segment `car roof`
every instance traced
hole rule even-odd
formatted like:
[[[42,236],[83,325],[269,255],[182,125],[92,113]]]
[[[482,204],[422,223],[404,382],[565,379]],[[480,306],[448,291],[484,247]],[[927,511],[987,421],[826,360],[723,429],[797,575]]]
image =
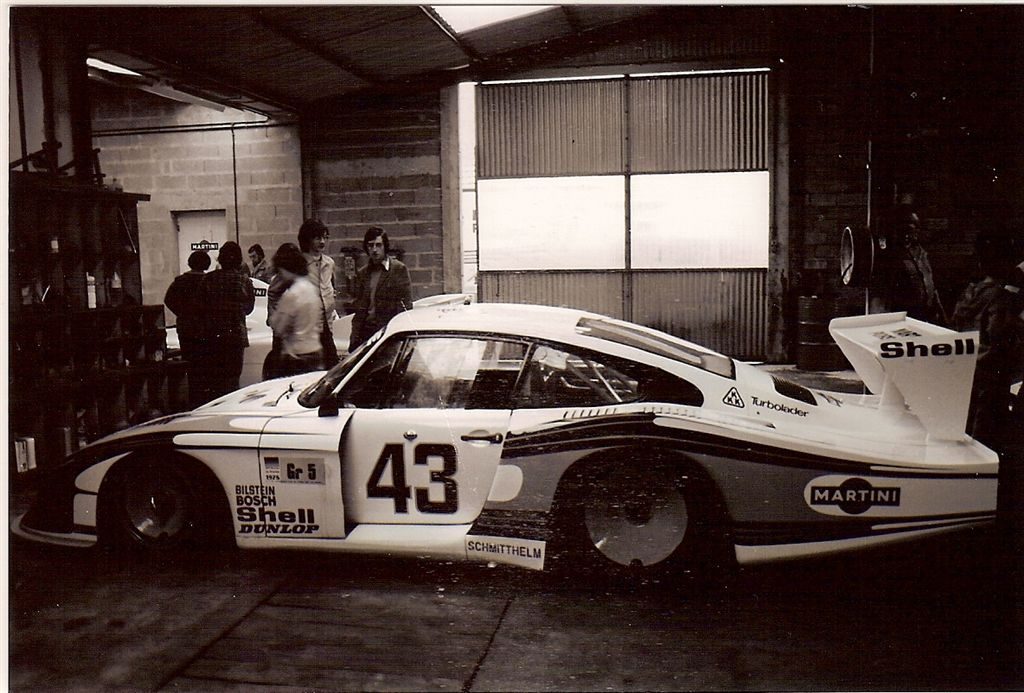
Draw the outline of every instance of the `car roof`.
[[[733,378],[735,366],[732,359],[694,343],[640,325],[577,309],[520,304],[477,303],[473,304],[422,308],[401,313],[390,321],[386,334],[445,331],[502,335],[555,342],[593,349],[672,370],[696,368],[720,377]],[[577,329],[581,319],[606,323],[608,330],[594,330],[595,325],[589,325],[582,332]],[[607,336],[620,333],[623,339]]]
[[[578,341],[577,324],[581,317],[603,318],[598,315],[575,309],[521,304],[478,303],[474,304],[420,308],[398,314],[389,325],[389,332],[428,331],[443,330],[496,333],[535,338],[544,338],[562,341]]]

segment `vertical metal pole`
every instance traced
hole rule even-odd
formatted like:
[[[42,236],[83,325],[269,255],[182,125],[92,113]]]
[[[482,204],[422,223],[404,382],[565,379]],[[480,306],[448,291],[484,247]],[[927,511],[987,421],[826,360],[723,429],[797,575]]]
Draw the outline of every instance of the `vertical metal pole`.
[[[624,172],[624,220],[625,226],[624,243],[623,304],[623,316],[626,321],[633,321],[633,274],[631,254],[631,171],[630,132],[631,126],[630,115],[630,77],[626,76],[623,80],[623,124],[622,137]]]
[[[235,222],[235,240],[240,246],[240,228],[239,217],[238,194],[237,160],[236,149],[235,124],[232,124],[230,130],[231,138],[233,185],[234,214]]]
[[[20,157],[23,161],[21,168],[26,173],[29,169],[28,154],[24,99],[23,76],[20,41],[21,37],[20,24],[12,21],[11,34],[14,56],[14,65],[18,106]]]
[[[869,279],[865,282],[864,297],[864,315],[870,314],[870,277],[874,269],[875,243],[872,230],[872,206],[874,197],[873,182],[873,138],[875,122],[874,114],[875,100],[874,94],[875,88],[874,70],[875,54],[875,17],[873,8],[868,7],[869,17],[868,74],[867,115],[867,160],[866,165],[867,179],[866,229],[871,240],[872,255],[871,259],[872,267],[868,275]]]

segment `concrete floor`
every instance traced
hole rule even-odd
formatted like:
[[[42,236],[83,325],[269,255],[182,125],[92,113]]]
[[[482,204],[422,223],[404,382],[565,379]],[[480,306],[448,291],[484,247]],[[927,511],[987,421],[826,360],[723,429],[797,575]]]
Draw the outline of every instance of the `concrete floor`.
[[[131,561],[101,554],[13,543],[11,579],[10,684],[13,691],[287,690],[588,691],[619,690],[1017,690],[1024,686],[1020,568],[997,531],[980,531],[843,557],[747,569],[693,593],[669,584],[616,590],[558,583],[529,571],[422,561],[291,553],[236,553],[184,561]]]

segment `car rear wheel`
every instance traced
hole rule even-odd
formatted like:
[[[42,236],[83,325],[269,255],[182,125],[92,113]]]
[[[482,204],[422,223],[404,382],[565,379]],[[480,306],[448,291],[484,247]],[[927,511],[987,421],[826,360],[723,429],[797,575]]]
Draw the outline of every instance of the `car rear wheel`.
[[[191,469],[173,457],[165,459],[137,459],[115,469],[109,482],[101,492],[103,529],[108,543],[116,546],[155,551],[215,544],[210,540],[221,537],[219,530],[225,521],[218,511],[223,505],[223,494],[204,480],[207,469]]]
[[[575,573],[593,575],[595,569],[608,578],[634,580],[668,577],[686,578],[696,567],[698,550],[706,539],[704,518],[696,506],[691,481],[680,467],[663,460],[649,462],[639,459],[634,462],[590,465],[569,482],[563,494],[557,530],[565,548],[556,559]]]

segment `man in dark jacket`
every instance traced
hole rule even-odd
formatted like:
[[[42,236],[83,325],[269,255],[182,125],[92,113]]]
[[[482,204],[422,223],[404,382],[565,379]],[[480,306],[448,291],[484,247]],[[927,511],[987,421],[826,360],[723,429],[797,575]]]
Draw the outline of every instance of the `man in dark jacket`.
[[[222,245],[218,257],[220,268],[204,276],[199,292],[199,299],[203,308],[207,351],[202,363],[203,376],[201,385],[205,402],[238,389],[243,362],[244,349],[249,345],[245,318],[254,308],[255,298],[251,280],[242,271],[242,252],[238,244],[230,241]]]
[[[979,330],[979,352],[974,377],[968,427],[969,434],[998,451],[1003,450],[1012,426],[1010,417],[1011,387],[1015,374],[1019,372],[1021,355],[1024,351],[1024,336],[1019,315],[1021,308],[1016,294],[1011,288],[1015,273],[1013,246],[1010,237],[996,231],[980,233],[975,243],[980,279],[966,287],[956,305],[952,320],[953,328],[960,331]]]
[[[201,386],[202,375],[197,371],[204,357],[203,312],[202,305],[199,301],[199,288],[211,261],[207,252],[198,250],[191,253],[188,260],[189,271],[175,278],[165,294],[164,305],[176,316],[176,329],[182,358],[186,363],[186,369],[191,387],[190,405],[194,407],[202,403],[197,397]]]
[[[391,318],[412,306],[410,277],[407,267],[396,259],[389,256],[390,246],[387,233],[381,227],[370,227],[364,235],[363,247],[369,258],[368,264],[357,272],[354,283],[354,313],[349,350],[353,350],[389,322]]]

